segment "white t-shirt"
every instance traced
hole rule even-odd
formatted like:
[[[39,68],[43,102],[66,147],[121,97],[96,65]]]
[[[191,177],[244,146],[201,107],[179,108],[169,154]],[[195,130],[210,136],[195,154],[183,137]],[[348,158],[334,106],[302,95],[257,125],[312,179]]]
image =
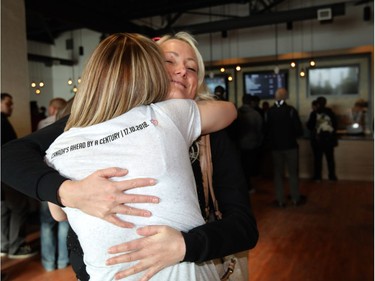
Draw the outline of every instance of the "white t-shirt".
[[[118,215],[123,219],[133,223],[137,226],[132,229],[121,228],[98,218],[86,214],[77,209],[69,208],[64,208],[70,224],[77,234],[84,253],[84,260],[91,280],[96,280],[100,281],[111,280],[118,271],[125,268],[124,264],[112,266],[105,266],[105,260],[112,256],[107,253],[108,247],[139,238],[135,231],[139,226],[150,225],[168,225],[182,231],[187,231],[204,223],[198,202],[193,172],[189,158],[189,147],[201,132],[199,111],[195,101],[176,99],[153,104],[149,106],[139,106],[120,116],[102,123],[82,128],[72,128],[57,138],[47,151],[46,158],[47,163],[65,176],[74,180],[82,179],[99,169],[116,166],[128,169],[130,173],[123,178],[118,178],[114,180],[148,177],[156,178],[158,182],[155,186],[133,189],[127,192],[133,194],[145,194],[158,196],[161,200],[159,204],[134,204],[134,207],[150,210],[153,215],[148,218],[134,216]],[[163,269],[150,280],[170,281],[204,280],[219,280],[215,267],[211,262],[199,264],[185,262]],[[139,280],[141,273],[125,279],[128,280]]]

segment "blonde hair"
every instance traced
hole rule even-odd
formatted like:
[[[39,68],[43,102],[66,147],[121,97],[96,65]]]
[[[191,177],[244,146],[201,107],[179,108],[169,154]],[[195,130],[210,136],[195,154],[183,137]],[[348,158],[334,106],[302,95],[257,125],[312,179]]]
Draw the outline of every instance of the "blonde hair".
[[[165,100],[168,94],[170,82],[165,68],[164,57],[159,47],[151,40],[139,34],[121,33],[111,35],[100,43],[91,56],[82,74],[82,82],[75,96],[71,111],[70,117],[65,128],[67,130],[73,127],[83,127],[92,125],[106,121],[118,116],[137,106]]]
[[[203,59],[201,54],[198,49],[198,44],[195,38],[191,34],[187,32],[182,31],[172,35],[165,35],[160,38],[157,42],[160,46],[164,43],[169,40],[179,40],[184,42],[190,45],[194,52],[197,59],[198,67],[198,82],[197,93],[195,93],[195,100],[210,100],[214,99],[206,85],[204,81],[205,75],[205,68]]]

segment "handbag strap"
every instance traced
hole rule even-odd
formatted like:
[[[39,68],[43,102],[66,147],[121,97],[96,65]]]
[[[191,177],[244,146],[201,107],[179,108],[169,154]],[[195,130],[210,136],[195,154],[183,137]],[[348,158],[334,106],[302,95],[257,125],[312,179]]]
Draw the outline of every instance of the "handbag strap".
[[[218,203],[213,189],[212,178],[213,172],[213,168],[211,154],[210,137],[209,135],[205,135],[200,138],[199,144],[199,157],[201,170],[205,202],[205,210],[206,220],[208,220],[210,213],[210,198],[213,205],[215,218],[219,220],[222,218],[222,214],[219,209]]]
[[[222,219],[222,214],[219,209],[218,203],[213,189],[212,178],[213,172],[213,168],[211,154],[210,137],[209,135],[205,135],[200,138],[199,144],[199,158],[202,175],[202,179],[204,192],[205,202],[205,209],[206,223],[209,219],[210,215],[210,198],[213,204],[215,219],[218,220]],[[234,270],[236,264],[236,260],[231,256],[228,263],[223,275],[220,280],[223,281],[227,281]],[[225,259],[222,259],[223,264]]]

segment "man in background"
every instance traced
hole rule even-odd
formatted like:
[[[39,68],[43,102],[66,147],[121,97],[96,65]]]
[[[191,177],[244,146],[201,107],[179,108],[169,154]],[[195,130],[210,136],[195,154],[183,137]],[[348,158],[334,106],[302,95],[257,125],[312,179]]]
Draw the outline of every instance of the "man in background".
[[[55,122],[57,113],[64,108],[65,108],[66,104],[67,103],[65,99],[61,98],[55,98],[51,100],[50,100],[48,108],[48,116],[44,119],[39,122],[37,128],[38,130],[47,126]]]
[[[237,133],[238,143],[241,154],[242,165],[248,181],[248,189],[249,193],[255,192],[255,188],[252,182],[251,178],[259,175],[259,168],[261,161],[260,157],[263,138],[263,118],[259,112],[255,109],[256,103],[256,98],[251,95],[245,94],[242,99],[243,105],[238,109],[237,128]]]
[[[25,224],[29,216],[30,202],[26,196],[1,182],[1,257],[6,256],[10,258],[19,259],[27,258],[36,255],[37,253],[26,241],[26,237]],[[11,95],[7,93],[1,93],[1,143],[2,147],[6,143],[17,138],[16,132],[8,119],[12,114],[13,108],[13,99]]]
[[[223,87],[219,85],[220,86],[215,87],[214,92],[215,97],[219,100],[228,100],[228,98],[226,96],[226,92],[224,88],[225,87]]]
[[[275,104],[265,113],[266,136],[269,147],[272,151],[272,155],[274,171],[274,181],[277,205],[282,208],[286,206],[286,201],[284,189],[284,178],[285,166],[287,167],[292,204],[295,206],[303,205],[306,201],[306,197],[301,195],[299,190],[298,173],[298,147],[297,138],[303,135],[303,130],[299,115],[296,109],[286,103],[287,96],[288,94],[286,88],[278,88],[275,94]]]
[[[58,222],[54,220],[50,212],[47,201],[44,201],[40,203],[41,243],[41,261],[43,266],[46,271],[52,271],[56,269],[61,269],[67,267],[69,263],[69,258],[67,246],[67,237],[69,226],[67,221]],[[48,111],[48,117],[42,120],[38,124],[38,130],[43,128],[53,123],[57,120],[57,114],[65,108],[67,104],[66,100],[62,98],[54,98],[49,102]]]
[[[336,132],[337,128],[337,118],[332,109],[326,107],[327,101],[325,97],[319,96],[316,101],[316,108],[315,112],[312,112],[307,125],[308,128],[316,138],[316,152],[314,160],[314,165],[315,169],[314,176],[314,180],[318,181],[322,181],[322,167],[323,155],[325,155],[327,161],[328,173],[328,177],[330,181],[337,181],[337,178],[335,170],[334,152],[334,148],[338,145],[338,141]]]

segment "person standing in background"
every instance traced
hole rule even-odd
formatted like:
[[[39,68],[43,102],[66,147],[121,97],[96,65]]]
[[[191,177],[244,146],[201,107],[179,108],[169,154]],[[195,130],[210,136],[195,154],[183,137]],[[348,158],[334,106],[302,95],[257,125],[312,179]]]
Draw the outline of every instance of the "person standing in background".
[[[257,95],[253,95],[252,98],[252,102],[253,106],[252,106],[262,117],[264,120],[264,115],[265,111],[260,106],[260,97]]]
[[[255,192],[255,188],[253,185],[251,178],[259,174],[260,155],[263,138],[263,118],[259,112],[255,110],[256,102],[253,95],[244,95],[242,99],[243,105],[238,109],[237,128],[237,133],[238,143],[241,154],[242,165],[248,182],[248,187],[249,193]]]
[[[9,121],[8,118],[12,115],[13,109],[13,99],[11,95],[7,93],[1,93],[1,143],[2,145],[12,140],[17,138],[17,135],[13,127]]]
[[[215,87],[214,92],[215,97],[219,100],[228,100],[228,98],[226,94],[226,92],[224,88],[224,87],[219,85]]]
[[[327,99],[321,96],[317,98],[317,107],[316,111],[312,113],[311,119],[308,125],[308,129],[313,132],[316,137],[317,144],[316,149],[316,155],[314,167],[315,167],[315,175],[314,179],[318,181],[322,181],[322,167],[323,155],[325,155],[327,161],[328,173],[328,177],[330,181],[337,181],[337,178],[335,170],[334,149],[338,144],[336,132],[337,128],[337,118],[332,109],[326,107]]]
[[[298,112],[294,107],[290,106],[286,103],[287,91],[285,88],[278,88],[275,94],[275,104],[269,109],[265,115],[266,129],[266,137],[272,151],[273,164],[274,168],[274,180],[277,205],[280,207],[286,207],[283,178],[286,164],[289,176],[289,181],[292,203],[294,206],[303,205],[306,201],[306,197],[301,195],[299,190],[298,175],[298,147],[297,138],[303,135],[303,131],[302,126]]]
[[[270,106],[268,101],[263,101],[262,103],[262,107],[261,108],[263,111],[263,113],[266,113],[268,110]]]
[[[26,242],[26,235],[25,226],[29,213],[30,206],[28,198],[23,194],[15,190],[1,181],[1,257],[7,256],[10,258],[19,259],[31,257],[37,254]],[[12,115],[13,109],[13,99],[11,95],[7,93],[1,93],[1,146],[17,138],[17,134],[8,119]]]
[[[39,122],[37,128],[38,130],[47,126],[55,122],[57,113],[65,107],[67,103],[65,99],[61,98],[52,98],[54,99],[50,100],[48,108],[48,116],[44,119]]]
[[[41,244],[41,262],[46,271],[52,271],[57,268],[60,269],[65,268],[69,263],[69,256],[67,246],[67,236],[69,228],[69,223],[66,221],[59,222],[55,221],[51,214],[46,201],[42,201],[40,204],[40,214]],[[38,124],[38,130],[43,128],[55,122],[57,118],[57,114],[64,109],[67,103],[65,99],[61,98],[54,98],[49,102],[48,111],[48,117],[42,120]],[[57,249],[57,255],[55,254]]]
[[[309,134],[310,141],[310,145],[312,150],[313,156],[313,176],[312,180],[319,182],[321,181],[321,177],[320,177],[318,172],[319,168],[317,166],[317,140],[316,133],[314,129],[309,129],[315,127],[316,112],[318,105],[317,100],[313,100],[311,104],[312,110],[307,121],[306,126],[310,131],[310,136]]]

